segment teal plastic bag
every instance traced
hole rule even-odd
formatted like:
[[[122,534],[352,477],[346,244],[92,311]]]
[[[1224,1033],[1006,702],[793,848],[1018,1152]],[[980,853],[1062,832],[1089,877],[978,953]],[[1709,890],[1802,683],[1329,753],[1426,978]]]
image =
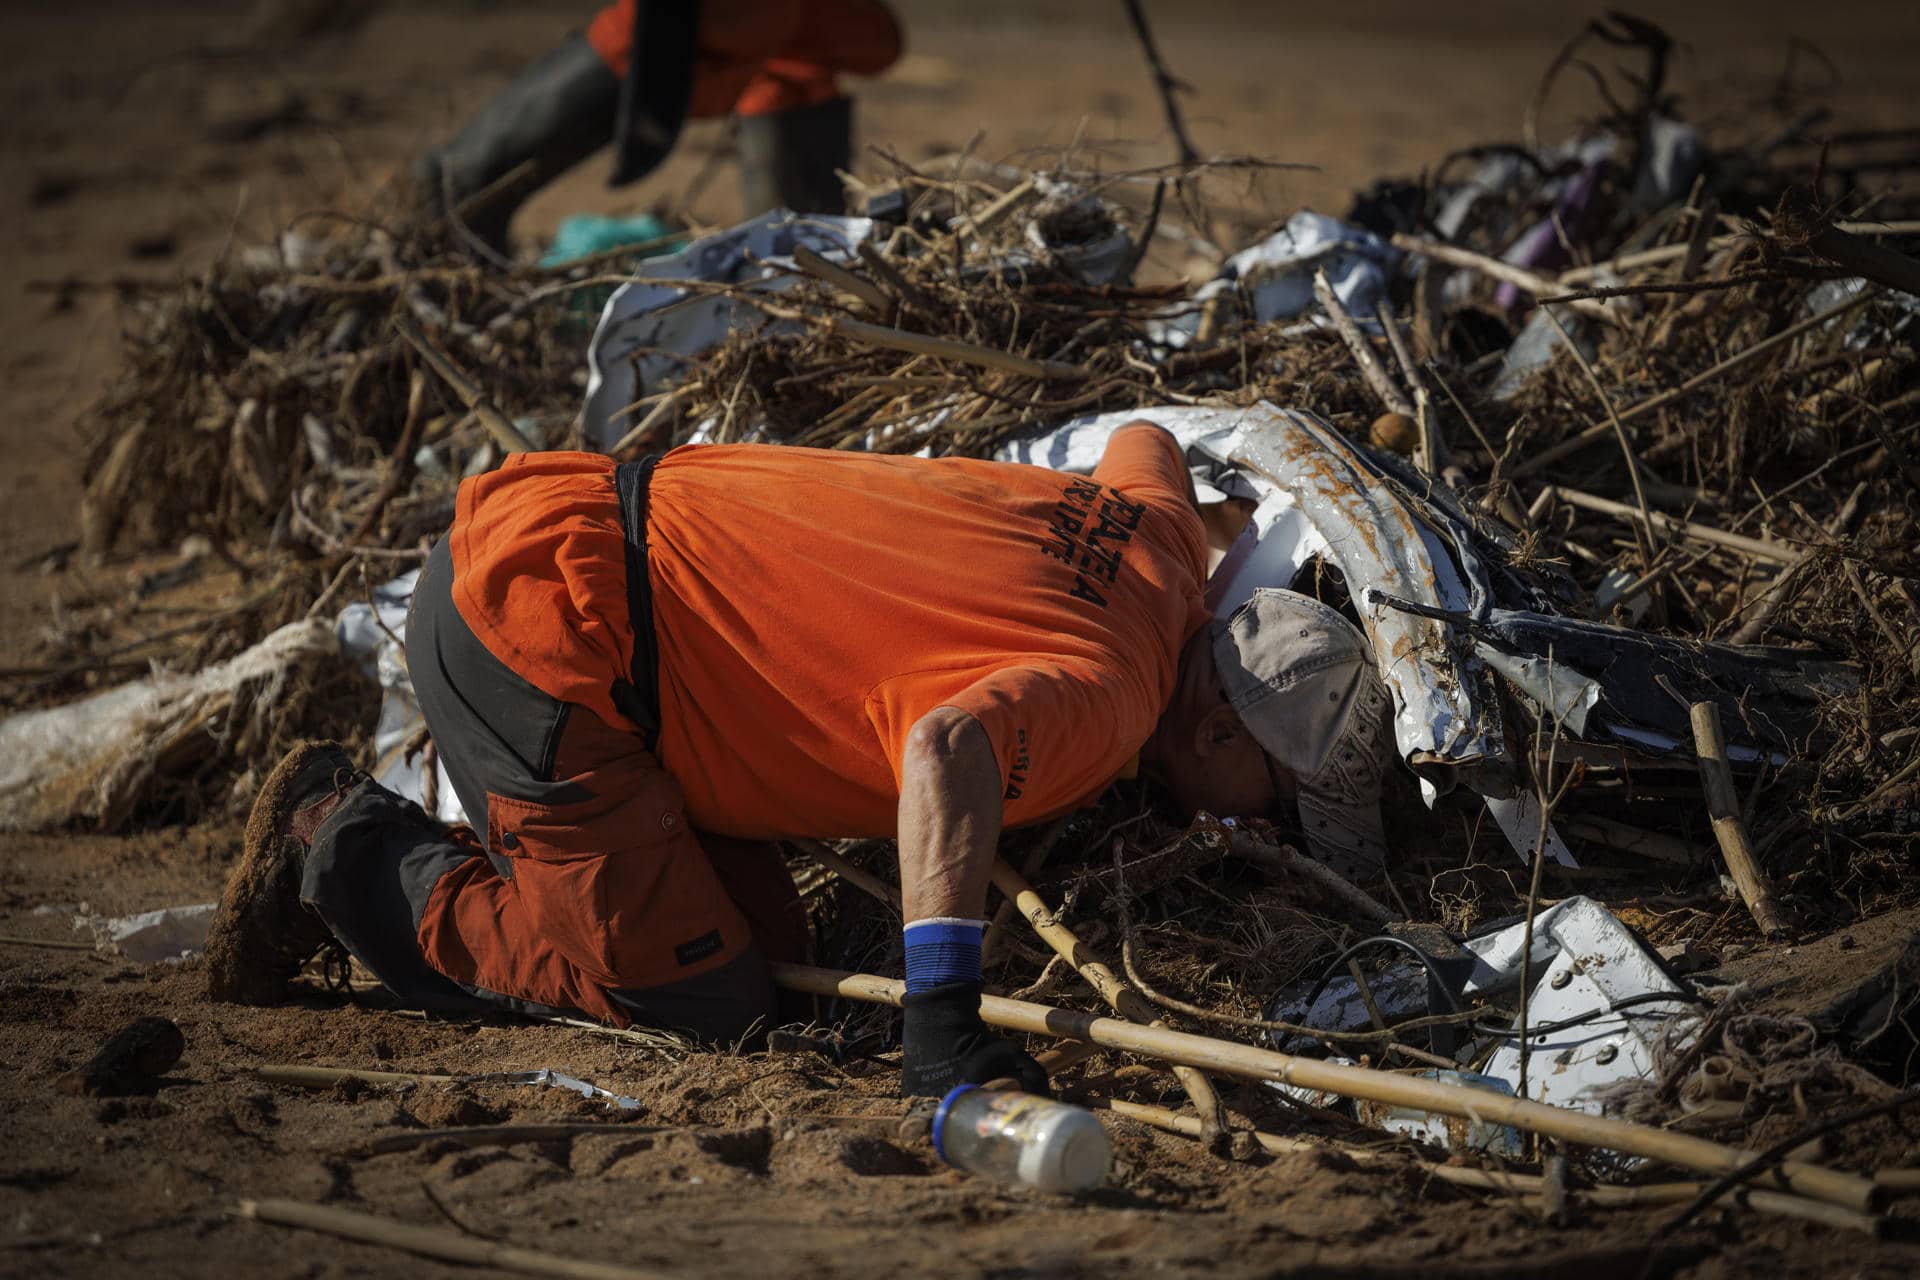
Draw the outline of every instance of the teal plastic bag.
[[[593,214],[571,215],[561,223],[552,242],[540,260],[542,267],[555,267],[627,246],[648,245],[647,249],[636,253],[637,258],[651,257],[675,251],[683,242],[678,230],[650,213],[622,217]]]

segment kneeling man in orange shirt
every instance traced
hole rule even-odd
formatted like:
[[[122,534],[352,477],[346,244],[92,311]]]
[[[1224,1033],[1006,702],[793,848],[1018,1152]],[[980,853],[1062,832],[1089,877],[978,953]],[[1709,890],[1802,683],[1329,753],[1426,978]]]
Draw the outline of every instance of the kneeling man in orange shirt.
[[[344,947],[404,1001],[430,1008],[564,1012],[729,1040],[776,1016],[769,963],[806,957],[806,919],[775,842],[785,837],[898,839],[906,976],[902,1093],[916,1096],[1007,1075],[1044,1089],[1038,1065],[981,1023],[981,943],[990,869],[1003,827],[1044,822],[1088,803],[1137,764],[1187,808],[1253,816],[1296,805],[1313,855],[1351,874],[1381,864],[1379,786],[1390,743],[1389,699],[1361,633],[1326,605],[1289,591],[1261,590],[1226,621],[1202,607],[1207,541],[1180,446],[1161,428],[1141,421],[1120,430],[1090,477],[970,459],[925,459],[765,446],[689,446],[627,465],[590,453],[523,454],[460,487],[452,530],[425,563],[405,634],[410,675],[438,752],[472,826],[449,828],[366,777],[334,743],[297,747],[265,782],[207,949],[212,995],[249,1004],[279,1001],[299,968],[325,945]]]

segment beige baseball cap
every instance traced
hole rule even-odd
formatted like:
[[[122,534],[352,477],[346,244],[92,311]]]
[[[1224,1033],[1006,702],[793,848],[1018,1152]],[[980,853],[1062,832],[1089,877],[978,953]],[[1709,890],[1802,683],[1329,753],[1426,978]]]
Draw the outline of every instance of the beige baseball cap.
[[[1376,669],[1371,648],[1362,633],[1335,610],[1308,595],[1263,587],[1214,630],[1214,653],[1224,693],[1259,745],[1297,780],[1299,814],[1310,856],[1345,875],[1370,875],[1385,866],[1386,846],[1380,808],[1383,775],[1393,744],[1389,694]]]

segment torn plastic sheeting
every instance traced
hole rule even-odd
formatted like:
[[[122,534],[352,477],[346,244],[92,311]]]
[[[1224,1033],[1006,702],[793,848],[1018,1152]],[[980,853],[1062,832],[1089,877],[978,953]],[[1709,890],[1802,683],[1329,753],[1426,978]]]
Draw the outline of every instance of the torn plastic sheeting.
[[[1558,319],[1581,352],[1590,361],[1598,358],[1598,346],[1591,334],[1591,328],[1577,312],[1567,309],[1550,314],[1548,308],[1536,308],[1503,354],[1499,373],[1489,393],[1495,401],[1508,401],[1525,389],[1534,376],[1549,366],[1561,348],[1561,338],[1553,320]],[[1618,283],[1618,278],[1609,273],[1596,284]]]
[[[1114,208],[1077,185],[1046,174],[1034,178],[1042,203],[1026,221],[1023,229],[1025,241],[1045,260],[1091,285],[1118,283],[1133,259],[1133,242],[1114,215]],[[1017,256],[1006,265],[1020,266]],[[1075,237],[1078,232],[1087,232],[1085,239]]]
[[[643,1104],[633,1098],[617,1094],[586,1081],[549,1069],[495,1073],[459,1077],[459,1083],[523,1085],[536,1085],[566,1090],[586,1098],[603,1100],[623,1110],[635,1111],[643,1109]]]
[[[833,261],[846,261],[854,245],[872,236],[876,223],[865,218],[796,215],[785,210],[775,210],[698,241],[677,253],[647,262],[609,300],[588,347],[589,379],[582,421],[586,441],[603,451],[611,448],[631,424],[622,414],[642,395],[658,389],[685,368],[685,361],[719,344],[735,327],[760,325],[766,317],[747,304],[719,294],[691,294],[671,284],[674,279],[747,285],[773,293],[794,283],[791,255],[802,245]]]
[[[1864,351],[1871,347],[1888,344],[1912,331],[1920,331],[1920,297],[1888,288],[1877,302],[1868,304],[1861,313],[1851,318],[1838,318],[1827,325],[1844,324],[1848,325],[1843,344],[1849,351]],[[1844,277],[1823,282],[1808,292],[1802,306],[1804,314],[1811,316],[1845,303],[1869,287],[1869,282],[1862,277]]]
[[[1399,252],[1367,230],[1309,210],[1300,210],[1277,232],[1226,259],[1218,276],[1199,289],[1178,315],[1149,328],[1151,336],[1166,347],[1183,347],[1197,332],[1205,304],[1217,295],[1237,290],[1250,302],[1254,323],[1265,323],[1302,315],[1318,307],[1313,292],[1314,271],[1324,269],[1337,297],[1362,326],[1377,332],[1376,305],[1385,298],[1389,282],[1401,259]]]
[[[373,603],[355,602],[345,607],[334,621],[342,652],[382,688],[383,694],[373,739],[375,761],[371,773],[382,786],[418,804],[426,805],[426,773],[423,752],[409,756],[404,748],[425,730],[424,718],[411,685],[403,646],[411,597],[419,574],[415,569],[372,590]],[[446,823],[465,823],[467,819],[451,780],[435,753],[436,797],[433,816]]]

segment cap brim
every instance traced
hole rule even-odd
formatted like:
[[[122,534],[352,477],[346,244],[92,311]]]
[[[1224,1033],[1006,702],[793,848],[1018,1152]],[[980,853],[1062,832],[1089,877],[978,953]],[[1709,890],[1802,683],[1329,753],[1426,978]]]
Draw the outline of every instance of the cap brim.
[[[1382,871],[1386,865],[1387,847],[1378,793],[1358,803],[1350,799],[1336,799],[1316,793],[1303,781],[1298,792],[1297,803],[1308,855],[1336,872],[1351,877],[1369,877]]]

